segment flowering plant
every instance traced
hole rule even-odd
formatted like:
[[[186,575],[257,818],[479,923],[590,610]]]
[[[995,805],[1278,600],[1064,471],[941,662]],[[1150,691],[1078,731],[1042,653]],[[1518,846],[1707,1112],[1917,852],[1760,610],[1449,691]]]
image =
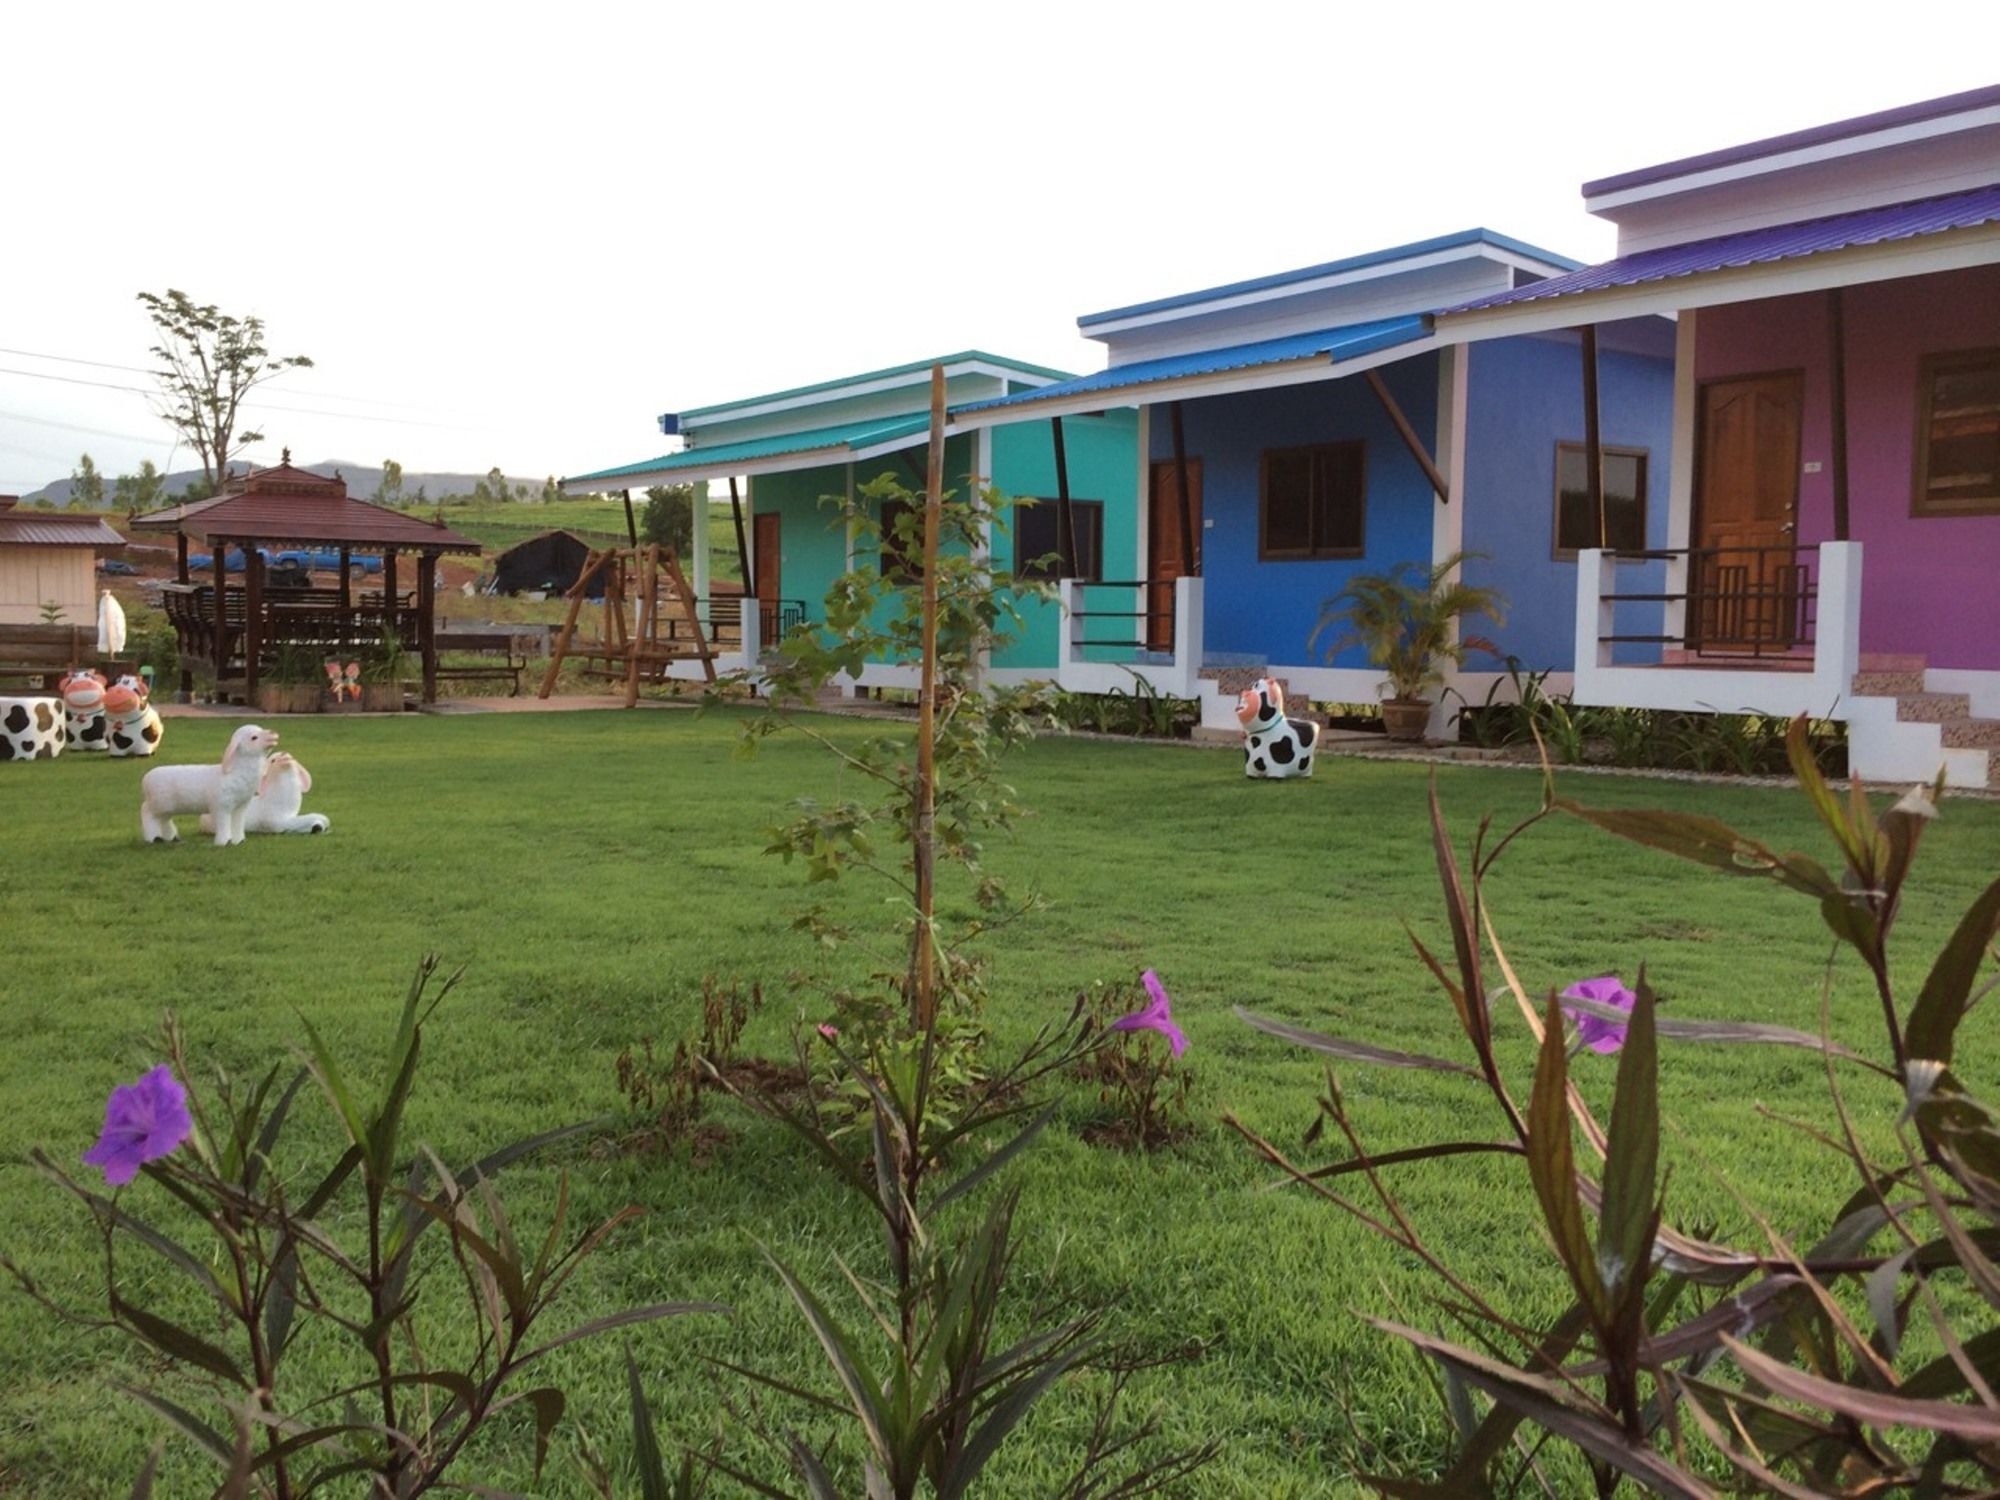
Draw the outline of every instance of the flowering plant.
[[[443,1485],[475,1432],[510,1409],[532,1415],[537,1473],[567,1402],[554,1384],[521,1389],[521,1377],[559,1348],[610,1329],[695,1311],[727,1311],[716,1304],[660,1303],[611,1314],[545,1339],[536,1331],[585,1257],[640,1210],[629,1207],[567,1242],[567,1182],[545,1233],[517,1235],[494,1184],[501,1169],[591,1127],[572,1125],[517,1142],[455,1169],[403,1136],[404,1113],[418,1074],[425,1023],[453,981],[431,988],[435,959],[423,961],[405,1000],[383,1078],[370,1098],[308,1021],[308,1063],[283,1082],[275,1065],[249,1086],[220,1074],[209,1092],[196,1091],[180,1029],[169,1017],[164,1038],[169,1061],[110,1094],[101,1138],[83,1157],[115,1191],[108,1198],[38,1149],[32,1164],[89,1209],[102,1239],[108,1316],[94,1319],[57,1303],[16,1260],[0,1260],[24,1292],[68,1322],[121,1329],[158,1359],[164,1372],[126,1389],[228,1474],[223,1493],[291,1500],[346,1474],[366,1475],[369,1495],[419,1496]],[[311,1080],[345,1137],[337,1160],[311,1164],[282,1149],[295,1105]],[[130,1251],[156,1256],[187,1279],[215,1316],[190,1325],[126,1261]],[[291,1379],[287,1355],[310,1341],[318,1386]],[[455,1304],[443,1289],[456,1280],[465,1296]]]
[[[1939,789],[1920,787],[1879,814],[1857,783],[1843,801],[1818,772],[1803,716],[1787,738],[1793,771],[1844,867],[1837,876],[1806,854],[1776,851],[1706,816],[1590,807],[1559,799],[1547,780],[1541,809],[1497,841],[1483,823],[1464,863],[1431,796],[1432,833],[1452,945],[1450,962],[1411,940],[1448,1000],[1472,1053],[1468,1063],[1335,1037],[1245,1011],[1248,1024],[1331,1059],[1310,1144],[1330,1122],[1347,1146],[1344,1158],[1308,1167],[1230,1116],[1229,1121],[1268,1163],[1388,1239],[1449,1289],[1440,1302],[1480,1347],[1383,1317],[1370,1320],[1436,1362],[1455,1444],[1435,1484],[1385,1476],[1372,1483],[1392,1495],[1484,1495],[1537,1483],[1547,1494],[1581,1489],[1517,1430],[1526,1422],[1574,1449],[1595,1493],[1608,1498],[1626,1480],[1651,1493],[1707,1498],[1714,1472],[1732,1474],[1731,1487],[1786,1495],[1989,1494],[2000,1475],[2000,1272],[1992,1259],[2000,1222],[2000,1121],[1952,1072],[1955,1036],[1966,1013],[2000,981],[1980,979],[2000,924],[2000,879],[1980,893],[1934,960],[1913,1004],[1900,996],[1888,956],[1901,898]],[[1886,1062],[1834,1041],[1826,1003],[1836,976],[1830,959],[1818,1034],[1781,1026],[1665,1016],[1643,967],[1630,988],[1606,974],[1532,1000],[1484,902],[1484,883],[1499,855],[1533,824],[1559,813],[1727,874],[1807,896],[1837,944],[1858,956],[1882,1009]],[[1665,1041],[1804,1047],[1822,1054],[1836,1110],[1832,1128],[1802,1127],[1852,1161],[1859,1186],[1805,1249],[1767,1227],[1758,1243],[1729,1245],[1670,1214],[1659,1158],[1659,1061]],[[1389,1180],[1411,1164],[1492,1153],[1524,1165],[1565,1310],[1550,1323],[1516,1318],[1426,1240]],[[1489,1096],[1498,1133],[1373,1154],[1364,1143],[1333,1070],[1335,1062],[1412,1069],[1476,1081]],[[1537,1053],[1524,1104],[1496,1039],[1505,1008],[1488,998],[1514,1001]],[[1862,1144],[1839,1074],[1846,1067],[1887,1088],[1868,1103],[1896,1148],[1885,1154]],[[1587,1105],[1569,1071],[1588,1052],[1618,1058],[1608,1125]],[[1347,1178],[1359,1177],[1375,1202],[1348,1196]]]

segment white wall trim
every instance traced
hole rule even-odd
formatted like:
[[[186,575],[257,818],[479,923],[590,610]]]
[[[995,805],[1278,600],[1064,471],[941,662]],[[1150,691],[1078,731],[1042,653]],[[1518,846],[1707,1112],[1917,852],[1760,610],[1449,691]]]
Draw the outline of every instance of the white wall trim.
[[[1668,177],[1584,199],[1586,211],[1601,215],[1625,206],[1823,162],[1827,162],[2000,123],[2000,106],[1989,106],[1841,138]]]
[[[875,379],[835,384],[808,392],[768,399],[752,398],[741,404],[726,404],[694,409],[679,414],[685,427],[693,417],[693,429],[830,404],[904,388],[927,389],[931,373],[928,366],[921,369]],[[944,367],[947,380],[968,375],[982,375],[1005,382],[1012,381],[1033,386],[1052,383],[1057,378],[980,360],[949,362]]]

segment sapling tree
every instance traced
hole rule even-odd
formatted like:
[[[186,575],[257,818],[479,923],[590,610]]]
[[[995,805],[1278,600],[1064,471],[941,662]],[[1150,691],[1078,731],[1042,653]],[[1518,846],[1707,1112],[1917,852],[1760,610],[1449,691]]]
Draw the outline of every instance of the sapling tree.
[[[1011,580],[992,572],[986,548],[999,521],[997,496],[976,490],[961,498],[943,490],[943,370],[933,368],[928,483],[920,504],[890,477],[865,487],[846,516],[880,556],[922,561],[915,589],[867,564],[839,578],[827,595],[825,625],[798,627],[784,638],[766,684],[773,708],[747,725],[748,747],[783,729],[810,737],[877,793],[875,801],[808,807],[771,837],[771,852],[806,861],[812,881],[860,876],[894,890],[899,944],[878,991],[842,992],[835,1020],[797,1040],[803,1091],[745,1091],[749,1104],[794,1132],[880,1226],[887,1275],[867,1279],[841,1263],[848,1286],[838,1300],[813,1287],[775,1247],[764,1252],[824,1352],[841,1394],[833,1401],[762,1370],[731,1365],[756,1384],[806,1399],[859,1434],[859,1481],[837,1477],[844,1462],[827,1442],[757,1427],[816,1500],[845,1493],[906,1500],[926,1491],[949,1500],[966,1494],[1029,1410],[1067,1373],[1103,1354],[1092,1312],[1003,1339],[1021,1193],[999,1178],[1055,1115],[1032,1097],[1035,1087],[1075,1066],[1102,1038],[1081,1025],[1081,1004],[1052,1019],[1009,1061],[989,1061],[978,1024],[979,972],[965,945],[1032,902],[1013,903],[980,864],[981,840],[1017,815],[1013,792],[998,777],[1000,754],[1030,731],[1032,694],[981,684],[978,669],[1011,607]],[[915,734],[877,734],[857,744],[793,713],[839,675],[881,658],[920,666]],[[1136,1462],[1131,1448],[1152,1430],[1116,1431],[1112,1416],[1123,1381],[1114,1377],[1072,1476],[1051,1495],[1134,1495],[1175,1482],[1208,1460],[1209,1448]],[[938,919],[938,875],[949,868],[969,881],[980,915],[949,929]],[[831,945],[854,936],[816,908],[801,923]],[[779,1492],[718,1454],[703,1459],[761,1493]],[[807,1053],[822,1046],[833,1060],[832,1085]],[[858,1321],[835,1310],[850,1292],[863,1313]],[[665,1467],[649,1473],[664,1494]]]
[[[239,429],[242,405],[251,390],[290,369],[311,367],[312,359],[302,355],[273,357],[265,345],[262,319],[225,314],[215,304],[199,304],[182,291],[170,289],[164,294],[138,293],[159,339],[150,351],[156,362],[154,378],[160,394],[159,414],[187,441],[201,459],[207,493],[215,493],[227,477],[230,458],[264,438],[261,431]]]

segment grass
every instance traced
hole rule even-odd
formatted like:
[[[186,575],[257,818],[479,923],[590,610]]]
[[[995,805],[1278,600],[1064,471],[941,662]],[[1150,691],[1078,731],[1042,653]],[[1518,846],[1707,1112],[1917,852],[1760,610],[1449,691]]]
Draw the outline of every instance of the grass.
[[[160,1013],[176,1009],[199,1053],[241,1072],[284,1058],[308,1015],[365,1077],[382,1051],[413,962],[430,949],[470,969],[430,1032],[410,1130],[454,1160],[572,1118],[613,1115],[598,1144],[508,1174],[516,1223],[540,1224],[566,1166],[580,1220],[638,1202],[649,1211],[587,1267],[568,1310],[576,1321],[645,1300],[715,1297],[737,1313],[640,1329],[633,1344],[671,1436],[700,1441],[715,1425],[720,1390],[700,1356],[733,1357],[821,1385],[818,1355],[754,1247],[764,1238],[825,1287],[835,1253],[866,1266],[878,1252],[870,1225],[788,1138],[726,1107],[733,1139],[713,1161],[620,1153],[613,1058],[636,1037],[674,1038],[696,1016],[703,974],[762,979],[771,999],[748,1045],[776,1052],[793,1019],[819,1013],[785,978],[818,962],[789,921],[808,896],[799,873],[758,852],[791,798],[846,793],[826,759],[791,740],[735,760],[731,719],[670,712],[288,722],[284,741],[312,770],[328,837],[144,848],[136,840],[137,763],[76,755],[0,775],[6,992],[0,1015],[0,1245],[73,1306],[91,1302],[98,1254],[79,1214],[17,1162],[32,1144],[71,1159],[93,1139],[104,1093],[153,1058]],[[1462,1056],[1447,1003],[1412,959],[1401,922],[1443,942],[1419,767],[1329,760],[1312,783],[1246,783],[1231,757],[1156,746],[1046,740],[1022,752],[1012,772],[1035,817],[989,851],[997,871],[1045,891],[1050,909],[993,941],[995,1032],[1020,1040],[1091,980],[1159,968],[1190,1038],[1203,1128],[1176,1154],[1136,1159],[1080,1140],[1098,1104],[1080,1088],[1024,1165],[1022,1296],[1059,1307],[1112,1299],[1114,1331],[1143,1351],[1204,1350],[1134,1381],[1133,1411],[1156,1409],[1174,1442],[1223,1441],[1201,1494],[1287,1498],[1345,1492],[1350,1467],[1418,1465],[1439,1449],[1442,1428],[1421,1368],[1353,1316],[1392,1308],[1434,1324],[1408,1262],[1297,1192],[1277,1192],[1215,1118],[1224,1107],[1293,1146],[1312,1115],[1314,1062],[1236,1023],[1232,1003],[1392,1046]],[[1492,888],[1497,921],[1530,987],[1644,963],[1678,1012],[1814,1026],[1826,939],[1807,904],[1555,822],[1526,836]],[[1673,1213],[1745,1228],[1724,1180],[1784,1227],[1810,1234],[1848,1188],[1837,1163],[1752,1109],[1826,1120],[1820,1060],[1807,1053],[1691,1047],[1669,1052],[1662,1084]],[[0,1495],[123,1494],[160,1429],[105,1383],[146,1374],[146,1362],[113,1337],[63,1330],[11,1289],[0,1292]],[[1555,1274],[1517,1170],[1480,1159],[1403,1176],[1409,1208],[1451,1258],[1525,1319],[1553,1316]],[[1929,837],[1903,920],[1905,960],[1924,962],[1992,868],[2000,807],[1954,800]],[[1342,1079],[1371,1143],[1386,1149],[1489,1126],[1477,1086],[1446,1076],[1345,1070]],[[1595,802],[1701,808],[1779,845],[1825,851],[1798,798],[1771,791],[1581,777],[1570,789]],[[561,1450],[582,1425],[617,1465],[627,1456],[618,1343],[574,1347],[547,1372],[569,1390],[571,1414],[538,1494],[582,1494],[580,1473]],[[1088,1380],[1057,1392],[997,1463],[985,1494],[1040,1494],[1074,1448]],[[1442,801],[1461,836],[1489,809],[1505,821],[1533,806],[1532,775],[1457,768],[1439,773]],[[460,1478],[527,1489],[525,1428],[498,1432]],[[1875,1003],[1848,969],[1833,998],[1837,1032],[1876,1051]],[[229,721],[171,721],[169,759],[212,759]],[[201,1468],[176,1439],[161,1492],[196,1493]],[[1960,1070],[1977,1088],[1995,1059],[1987,1031],[1964,1038]],[[875,891],[833,888],[835,909],[879,923]],[[333,1139],[315,1099],[297,1146],[325,1152]],[[1849,1097],[1878,1120],[1898,1102],[1857,1081]],[[881,956],[852,949],[827,973],[856,978]],[[1583,1058],[1586,1088],[1603,1101],[1611,1061]],[[1524,1078],[1527,1055],[1510,1006],[1500,1023]]]

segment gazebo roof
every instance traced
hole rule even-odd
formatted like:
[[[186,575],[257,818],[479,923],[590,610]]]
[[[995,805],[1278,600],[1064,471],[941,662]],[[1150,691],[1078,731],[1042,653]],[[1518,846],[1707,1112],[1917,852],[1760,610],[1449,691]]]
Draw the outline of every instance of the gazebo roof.
[[[134,530],[177,532],[205,541],[350,546],[434,552],[482,552],[481,543],[443,527],[348,495],[343,479],[321,475],[284,463],[230,480],[223,493],[208,499],[148,513],[132,522]]]

